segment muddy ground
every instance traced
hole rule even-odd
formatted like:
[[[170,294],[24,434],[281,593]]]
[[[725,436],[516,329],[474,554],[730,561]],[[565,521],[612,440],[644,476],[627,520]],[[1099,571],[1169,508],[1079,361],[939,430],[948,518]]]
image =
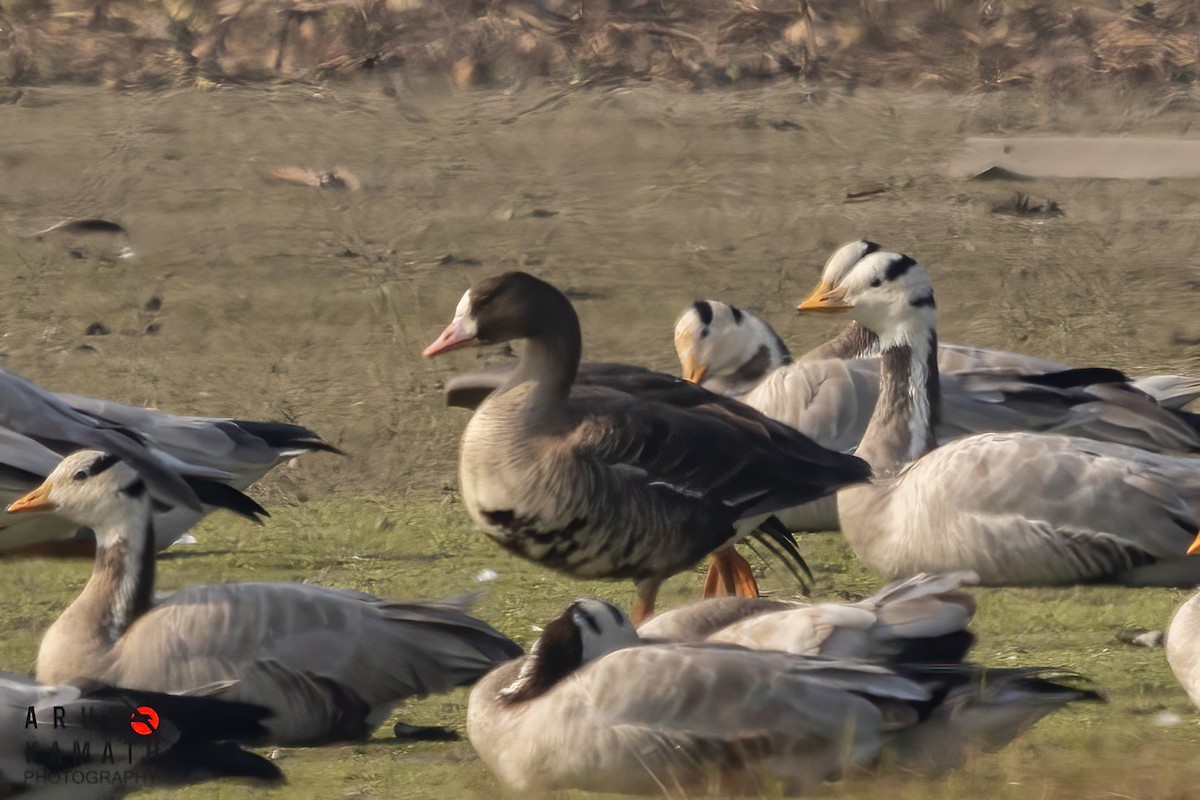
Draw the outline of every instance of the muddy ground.
[[[1200,372],[1200,323],[1195,314],[1200,179],[975,181],[948,177],[967,136],[1050,134],[1196,137],[1189,108],[1118,88],[1082,92],[1067,104],[1037,91],[970,94],[862,89],[819,94],[790,83],[695,95],[655,82],[568,90],[550,81],[518,89],[396,94],[378,75],[328,84],[117,92],[93,87],[27,86],[20,102],[0,107],[0,331],[0,362],[48,387],[192,413],[300,421],[345,449],[350,457],[311,456],[277,472],[253,492],[276,515],[263,531],[219,515],[197,531],[200,544],[164,561],[163,586],[214,580],[307,579],[408,598],[474,589],[484,567],[501,573],[480,613],[523,642],[570,597],[589,590],[629,604],[632,591],[623,584],[579,585],[504,556],[469,529],[454,494],[456,442],[466,414],[442,408],[438,386],[453,373],[506,354],[463,352],[430,363],[419,358],[472,280],[505,269],[526,268],[569,289],[583,320],[586,357],[675,370],[669,330],[678,312],[697,296],[728,300],[765,315],[798,351],[818,342],[830,329],[792,314],[834,246],[860,235],[911,254],[930,269],[938,293],[942,339],[1019,350],[1068,362],[1144,372]],[[1061,715],[1018,746],[944,780],[909,785],[865,782],[829,794],[857,797],[1185,797],[1195,785],[1196,716],[1157,652],[1127,648],[1115,639],[1120,629],[1162,627],[1185,592],[1085,588],[981,592],[979,658],[987,663],[1060,665],[1096,678],[1114,702]],[[467,745],[402,747],[389,740],[387,726],[370,745],[282,753],[292,784],[277,797],[494,797],[495,788]],[[87,564],[0,564],[6,594],[0,668],[29,670],[39,635],[87,577]],[[835,535],[808,537],[822,597],[859,597],[879,583],[861,571]],[[102,217],[124,225],[129,237],[31,235],[65,218]],[[414,717],[462,725],[462,695],[421,703]],[[1058,203],[1062,216],[995,213],[1019,192]],[[280,167],[339,173],[323,189],[271,177]],[[676,603],[699,586],[694,574],[671,583],[665,598]],[[249,796],[241,788],[193,789],[190,796]],[[790,591],[783,577],[769,574],[774,591]]]

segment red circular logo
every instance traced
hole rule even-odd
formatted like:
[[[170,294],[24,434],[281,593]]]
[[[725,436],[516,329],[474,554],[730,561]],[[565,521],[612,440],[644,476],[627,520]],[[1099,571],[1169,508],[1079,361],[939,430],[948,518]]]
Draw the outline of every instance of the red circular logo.
[[[130,725],[133,731],[138,734],[143,736],[147,736],[153,733],[157,728],[159,724],[159,717],[155,710],[147,705],[139,708],[131,714],[131,720]]]

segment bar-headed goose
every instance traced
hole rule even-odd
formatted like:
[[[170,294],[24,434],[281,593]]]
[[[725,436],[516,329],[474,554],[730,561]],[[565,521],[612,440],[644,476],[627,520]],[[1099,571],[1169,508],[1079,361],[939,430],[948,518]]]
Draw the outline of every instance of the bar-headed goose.
[[[6,368],[0,371],[0,502],[8,503],[38,486],[63,457],[83,447],[98,448],[121,456],[144,475],[152,494],[161,507],[156,515],[155,550],[165,549],[210,511],[222,507],[256,520],[267,512],[241,492],[280,462],[308,451],[339,451],[311,431],[298,425],[181,416],[82,396],[52,394]],[[12,518],[0,520],[0,555],[23,555],[92,554],[95,538],[63,518],[44,516],[30,519]]]
[[[873,250],[838,278],[826,272],[818,289],[799,306],[800,311],[845,312],[878,337],[881,353],[880,398],[857,453],[872,464],[876,480],[838,493],[841,527],[856,555],[869,567],[893,579],[923,572],[974,570],[985,585],[1050,585],[1108,580],[1133,585],[1194,585],[1200,581],[1200,560],[1187,560],[1183,554],[1200,522],[1200,462],[1109,443],[1059,435],[1013,432],[962,437],[934,450],[933,421],[939,401],[936,353],[936,308],[930,278],[914,260],[901,254]]]
[[[65,458],[38,489],[8,506],[9,512],[53,511],[95,531],[98,542],[94,571],[83,592],[44,634],[37,660],[37,679],[53,684],[79,677],[155,691],[181,691],[216,682],[237,681],[227,696],[265,705],[275,716],[266,722],[270,741],[285,745],[366,737],[401,700],[470,683],[498,663],[518,655],[521,649],[488,625],[461,612],[462,601],[415,603],[386,601],[362,593],[303,584],[255,583],[194,586],[155,597],[151,507],[145,483],[132,467],[111,454],[84,450]]]
[[[0,797],[45,798],[106,798],[124,795],[132,788],[184,784],[222,778],[237,778],[276,782],[283,779],[279,769],[266,759],[239,748],[234,742],[261,738],[269,712],[265,707],[221,699],[222,687],[206,687],[204,695],[186,696],[117,688],[87,681],[61,685],[44,685],[23,676],[0,671]],[[130,719],[139,712],[142,728],[135,731]]]
[[[1167,660],[1176,678],[1184,689],[1193,703],[1200,707],[1200,593],[1193,595],[1176,610],[1167,629],[1164,643]],[[1189,556],[1200,555],[1200,535],[1197,535],[1187,552]]]
[[[758,596],[752,573],[729,545],[750,534],[770,512],[819,497],[867,476],[867,468],[859,459],[824,449],[797,432],[754,412],[730,413],[705,390],[678,382],[669,389],[680,396],[670,403],[600,385],[572,393],[581,357],[581,330],[570,301],[551,285],[525,273],[513,272],[479,282],[465,293],[448,328],[424,351],[427,357],[470,345],[523,339],[527,342],[517,369],[480,404],[464,431],[459,458],[460,491],[473,522],[504,547],[521,556],[580,577],[633,578],[638,588],[637,621],[650,615],[661,582],[719,550],[717,574],[744,596]]]
[[[975,601],[961,587],[978,582],[974,573],[962,572],[938,575],[924,574],[888,585],[870,597],[854,603],[802,604],[763,599],[721,598],[705,600],[661,614],[640,626],[638,633],[644,639],[721,642],[762,650],[777,650],[799,655],[814,655],[896,663],[961,661],[974,641],[967,627],[975,611]]]
[[[904,769],[936,772],[955,766],[971,749],[1000,747],[1045,715],[1072,701],[1097,697],[1092,692],[1053,682],[1045,671],[1034,669],[986,670],[961,664],[887,666],[852,660],[804,656],[718,644],[642,643],[626,615],[607,603],[586,599],[574,602],[561,617],[548,624],[527,657],[499,667],[476,685],[469,698],[467,728],[473,747],[504,784],[519,791],[582,789],[607,792],[692,794],[718,788],[722,794],[760,793],[773,785],[789,795],[841,775],[847,768],[870,766],[885,747],[895,750]]]
[[[934,429],[940,444],[964,435],[993,431],[1024,430],[1052,432],[1116,442],[1158,452],[1200,453],[1200,438],[1193,414],[1167,409],[1128,382],[1119,371],[1098,368],[1046,370],[1051,363],[1008,354],[940,345],[938,351],[942,414]],[[879,373],[878,339],[853,322],[862,336],[843,334],[834,341],[859,340],[830,358],[803,358],[794,362],[785,344],[767,323],[750,313],[718,301],[700,300],[687,309],[677,320],[674,339],[685,377],[719,393],[736,398],[834,449],[848,450],[858,445],[877,402]],[[1015,366],[1028,362],[1035,372],[1019,373]],[[1156,376],[1159,385],[1174,376]],[[1191,386],[1195,380],[1175,379]]]

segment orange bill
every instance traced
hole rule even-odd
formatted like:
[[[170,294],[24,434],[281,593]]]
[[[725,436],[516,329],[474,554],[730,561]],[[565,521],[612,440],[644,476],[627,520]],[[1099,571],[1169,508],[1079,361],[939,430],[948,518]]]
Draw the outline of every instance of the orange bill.
[[[846,289],[842,287],[834,287],[822,281],[812,292],[809,296],[797,306],[797,311],[802,312],[841,313],[853,308],[853,305],[844,301]]]
[[[10,504],[7,508],[7,513],[20,513],[42,511],[53,511],[57,507],[50,499],[50,488],[44,484]]]

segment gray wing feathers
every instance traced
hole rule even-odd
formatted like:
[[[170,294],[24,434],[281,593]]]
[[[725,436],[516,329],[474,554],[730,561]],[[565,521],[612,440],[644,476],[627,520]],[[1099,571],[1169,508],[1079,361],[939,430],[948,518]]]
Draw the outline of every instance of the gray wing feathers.
[[[72,450],[91,447],[111,452],[129,461],[143,476],[152,489],[163,499],[199,510],[201,506],[195,494],[179,475],[167,467],[141,444],[128,434],[111,425],[104,425],[72,408],[52,394],[7,369],[0,369],[0,425],[45,444],[61,456]]]
[[[748,599],[732,597],[725,597],[705,600],[659,614],[641,625],[637,631],[641,637],[683,642],[704,640],[720,629],[751,616],[792,608],[793,604],[764,598]]]
[[[486,624],[457,610],[467,599],[428,604],[383,601],[361,593],[300,584],[230,584],[186,588],[168,596],[133,626],[119,644],[118,654],[107,680],[163,690],[177,690],[224,680],[238,680],[237,697],[263,703],[275,710],[279,718],[267,724],[278,741],[301,741],[325,737],[331,697],[355,697],[371,712],[392,707],[404,698],[442,691],[475,680],[497,664],[520,654],[520,648]],[[303,702],[314,697],[327,698],[309,711]],[[296,673],[289,681],[276,682],[283,669]]]
[[[1181,563],[1200,523],[1200,472],[1192,459],[1160,455],[1111,443],[1049,435],[1006,433],[979,435],[938,448],[904,470],[886,493],[886,506],[856,503],[851,497],[839,506],[852,545],[867,564],[887,574],[900,576],[926,570],[976,569],[985,584],[1050,584],[1119,578],[1130,569],[1152,566],[1158,561]],[[1200,579],[1199,559],[1191,578]]]
[[[1172,410],[1180,410],[1200,397],[1200,379],[1174,375],[1155,375],[1134,379],[1132,383],[1134,387],[1152,397],[1163,407]]]

